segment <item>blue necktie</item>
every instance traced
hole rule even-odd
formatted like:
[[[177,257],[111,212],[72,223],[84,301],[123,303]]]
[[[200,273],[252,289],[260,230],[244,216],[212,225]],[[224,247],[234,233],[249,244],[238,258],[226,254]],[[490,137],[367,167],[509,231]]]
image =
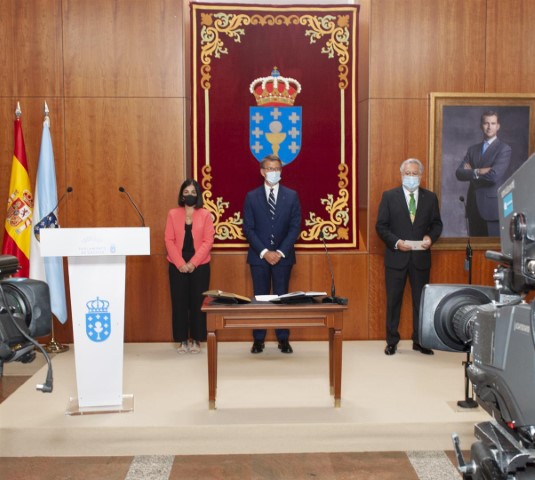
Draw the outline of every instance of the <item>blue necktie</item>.
[[[483,142],[482,149],[482,155],[484,155],[484,154],[488,148],[489,146],[489,142],[488,144],[485,140],[485,142]]]

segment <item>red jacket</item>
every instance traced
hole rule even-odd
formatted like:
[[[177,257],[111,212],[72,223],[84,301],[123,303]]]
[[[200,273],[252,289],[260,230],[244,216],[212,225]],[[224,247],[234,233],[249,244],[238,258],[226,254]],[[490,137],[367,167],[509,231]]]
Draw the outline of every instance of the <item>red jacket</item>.
[[[195,251],[194,255],[190,261],[195,267],[209,262],[211,258],[210,252],[214,241],[214,227],[211,215],[205,208],[194,209],[192,220],[192,233]],[[182,256],[182,251],[185,233],[185,224],[186,216],[184,207],[178,207],[170,210],[168,214],[165,231],[165,241],[167,252],[167,260],[179,268],[187,263]]]

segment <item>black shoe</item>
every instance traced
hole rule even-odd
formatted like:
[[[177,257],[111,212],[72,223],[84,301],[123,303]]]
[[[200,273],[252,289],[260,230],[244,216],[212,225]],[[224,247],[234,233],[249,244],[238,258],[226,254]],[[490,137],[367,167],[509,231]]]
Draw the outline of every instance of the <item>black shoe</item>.
[[[288,340],[283,340],[278,342],[278,347],[281,351],[281,353],[289,354],[293,353],[293,350]]]
[[[251,348],[251,353],[255,354],[263,352],[265,345],[263,341],[254,341],[254,342]]]
[[[422,347],[419,343],[414,342],[413,345],[413,350],[418,351],[425,355],[434,355],[434,354],[433,350]]]
[[[384,353],[389,356],[393,355],[396,353],[397,349],[397,345],[387,345],[385,348]]]

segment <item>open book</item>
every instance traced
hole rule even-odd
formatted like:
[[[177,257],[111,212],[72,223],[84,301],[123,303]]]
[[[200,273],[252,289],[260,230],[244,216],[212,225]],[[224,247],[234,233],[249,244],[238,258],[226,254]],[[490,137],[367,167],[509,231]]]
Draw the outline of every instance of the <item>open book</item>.
[[[252,301],[248,297],[242,296],[234,293],[226,292],[219,290],[208,290],[202,294],[211,298],[220,303],[231,304],[242,304],[249,303]]]
[[[306,292],[302,291],[296,291],[285,294],[279,296],[273,295],[255,296],[256,300],[263,301],[269,301],[273,303],[282,303],[286,304],[291,303],[310,303],[314,302],[314,297],[326,296],[327,292],[311,291]]]

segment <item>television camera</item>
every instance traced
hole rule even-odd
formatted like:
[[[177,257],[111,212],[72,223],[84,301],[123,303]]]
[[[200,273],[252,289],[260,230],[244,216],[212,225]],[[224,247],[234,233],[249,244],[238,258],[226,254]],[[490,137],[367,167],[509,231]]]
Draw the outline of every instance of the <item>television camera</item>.
[[[16,257],[9,255],[0,255],[0,378],[3,373],[4,363],[16,361],[23,363],[32,362],[36,357],[36,349],[40,350],[46,358],[48,365],[48,371],[45,383],[36,386],[37,390],[48,393],[53,390],[52,371],[50,359],[44,348],[33,338],[50,335],[52,316],[48,284],[42,281],[23,278],[8,278],[21,268]]]
[[[423,290],[420,308],[420,338],[423,346],[444,351],[471,352],[473,361],[467,368],[467,374],[473,386],[478,404],[492,416],[493,420],[475,425],[475,435],[478,440],[471,447],[471,460],[465,463],[457,434],[452,435],[460,472],[466,480],[535,479],[535,302],[527,303],[524,298],[535,286],[535,192],[532,183],[535,178],[535,155],[532,155],[498,190],[501,252],[486,251],[486,258],[499,264],[494,271],[494,287],[466,285],[426,285]]]

